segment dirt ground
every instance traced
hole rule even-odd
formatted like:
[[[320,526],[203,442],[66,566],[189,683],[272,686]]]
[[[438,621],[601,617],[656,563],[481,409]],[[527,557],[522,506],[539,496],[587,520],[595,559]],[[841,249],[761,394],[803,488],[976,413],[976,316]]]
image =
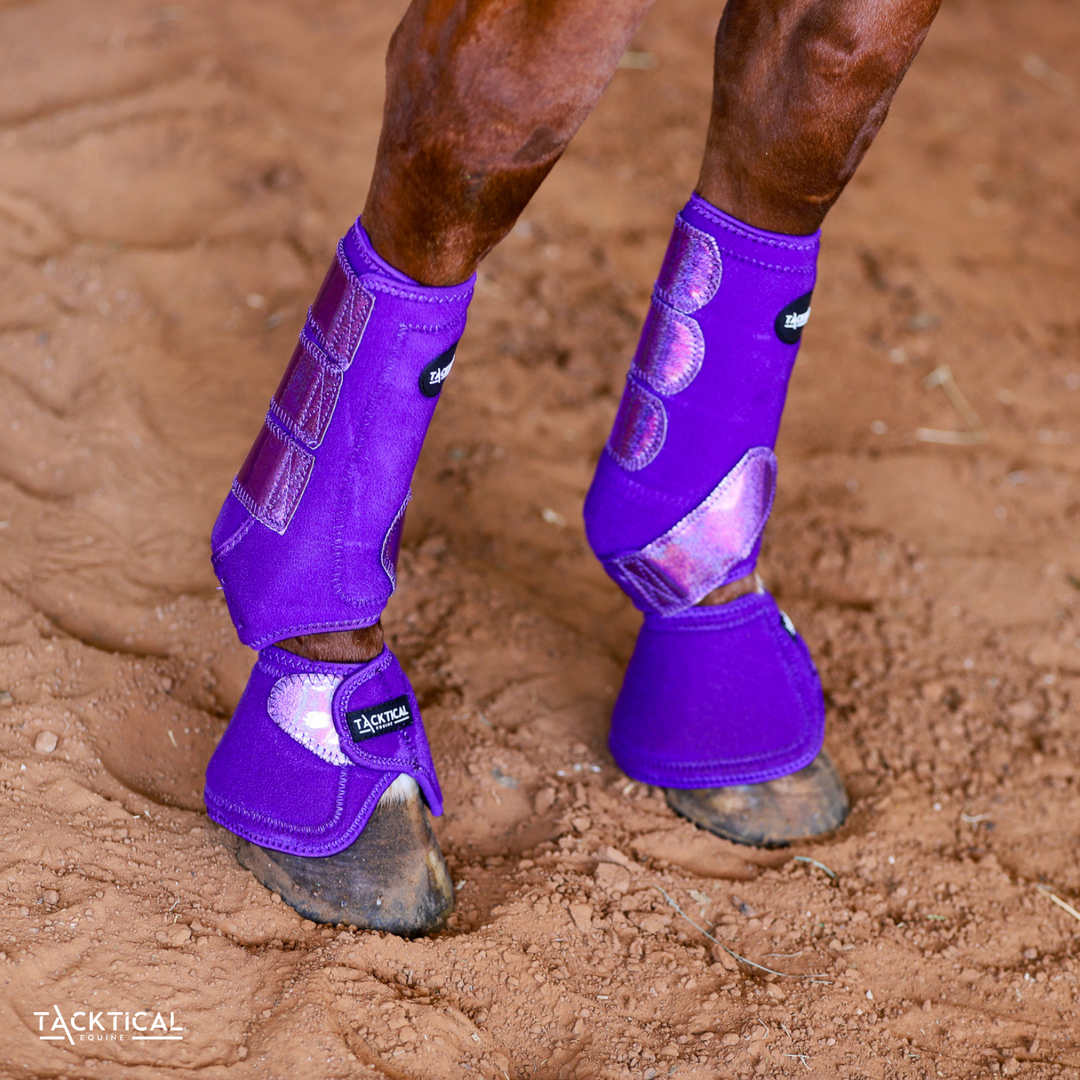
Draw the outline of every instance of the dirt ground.
[[[1080,907],[1080,537],[1080,200],[1079,22],[1072,0],[948,0],[878,142],[827,224],[821,277],[779,444],[782,489],[767,538],[763,573],[817,655],[829,704],[828,747],[851,788],[855,810],[838,836],[771,854],[724,843],[673,817],[657,794],[621,776],[605,750],[607,717],[638,619],[586,550],[580,505],[610,423],[671,222],[694,181],[707,113],[716,2],[660,0],[597,111],[511,236],[483,267],[469,330],[420,464],[388,634],[416,682],[449,807],[436,826],[458,887],[458,915],[438,938],[414,942],[305,924],[253,881],[201,807],[201,772],[240,692],[253,656],[236,642],[208,560],[209,527],[269,399],[335,243],[361,205],[380,123],[383,54],[400,2],[6,0],[0,7],[0,1068],[2,1077],[563,1078],[805,1076],[856,1078],[1080,1077],[1080,922],[1050,896]],[[166,1041],[133,1038],[151,1022],[182,1036]]]

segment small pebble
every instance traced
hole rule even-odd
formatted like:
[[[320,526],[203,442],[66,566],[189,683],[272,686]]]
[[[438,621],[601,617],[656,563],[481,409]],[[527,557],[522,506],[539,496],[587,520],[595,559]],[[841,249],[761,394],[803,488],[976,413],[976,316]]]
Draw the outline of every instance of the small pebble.
[[[247,1058],[248,1052],[248,1048],[245,1046],[240,1046],[238,1049],[238,1057],[242,1060]]]
[[[58,744],[58,737],[55,733],[45,730],[39,732],[35,740],[34,747],[37,752],[43,754],[51,754],[56,748]]]
[[[302,928],[306,930],[311,930],[315,929],[316,925],[314,921],[308,919],[304,919],[301,924]]]
[[[583,932],[587,932],[591,929],[593,916],[593,908],[587,904],[569,904],[569,912],[576,927]]]
[[[625,894],[630,891],[631,881],[629,870],[623,866],[607,862],[601,862],[597,867],[594,876],[597,885],[609,892],[614,892]]]
[[[57,891],[49,889],[42,894],[42,900],[49,905],[56,905],[59,901],[59,895]]]

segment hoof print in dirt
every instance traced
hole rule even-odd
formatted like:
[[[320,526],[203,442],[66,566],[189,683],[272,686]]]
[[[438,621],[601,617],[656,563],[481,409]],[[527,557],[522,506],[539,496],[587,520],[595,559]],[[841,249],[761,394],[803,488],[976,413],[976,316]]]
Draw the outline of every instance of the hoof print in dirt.
[[[237,852],[238,861],[265,886],[301,915],[316,922],[383,931],[412,938],[441,930],[454,907],[453,885],[421,797],[418,792],[402,801],[381,801],[361,835],[350,847],[332,856],[308,858],[268,849],[243,841]]]
[[[848,815],[850,804],[844,785],[826,752],[822,750],[810,765],[791,775],[764,783],[705,789],[665,789],[666,800],[671,808],[697,825],[727,840],[759,847],[782,847],[799,840],[822,836],[841,826]]]

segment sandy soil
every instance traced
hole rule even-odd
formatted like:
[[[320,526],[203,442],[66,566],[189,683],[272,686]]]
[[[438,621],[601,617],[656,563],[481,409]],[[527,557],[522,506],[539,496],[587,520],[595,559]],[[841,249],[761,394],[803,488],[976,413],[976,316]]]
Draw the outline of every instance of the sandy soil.
[[[379,125],[383,53],[399,4],[237,0],[156,6],[134,0],[7,0],[0,9],[0,1072],[5,1077],[561,1078],[805,1076],[855,1078],[1080,1077],[1080,925],[1041,885],[1079,905],[1080,490],[1080,238],[1077,22],[1071,0],[949,0],[863,169],[828,223],[821,280],[779,447],[782,489],[762,568],[817,655],[831,708],[828,745],[856,800],[849,824],[831,840],[771,854],[736,847],[697,831],[616,770],[605,750],[606,717],[637,619],[586,551],[579,507],[608,428],[672,217],[693,183],[706,118],[715,2],[663,0],[635,43],[639,64],[625,69],[512,236],[485,266],[467,337],[420,466],[388,635],[415,678],[449,803],[438,829],[458,886],[459,915],[437,939],[413,942],[304,924],[235,863],[227,837],[203,815],[200,775],[253,659],[235,640],[207,560],[210,523],[262,414],[336,239],[361,204]],[[54,1021],[86,1010],[171,1016],[181,1041],[114,1039],[64,1038]],[[934,374],[947,364],[977,417],[966,416]],[[712,940],[782,975],[738,963]]]

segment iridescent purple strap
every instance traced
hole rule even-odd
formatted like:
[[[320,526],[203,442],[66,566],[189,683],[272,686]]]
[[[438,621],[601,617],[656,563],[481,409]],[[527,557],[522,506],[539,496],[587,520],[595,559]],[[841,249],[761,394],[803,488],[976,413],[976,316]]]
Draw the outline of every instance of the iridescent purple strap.
[[[673,395],[688,387],[700,370],[705,353],[704,335],[695,319],[654,301],[646,318],[633,367],[635,373],[661,395]]]
[[[309,311],[308,320],[271,405],[264,426],[233,483],[233,493],[257,520],[281,535],[286,531],[310,478],[315,458],[306,450],[320,446],[338,401],[344,371],[350,366],[374,306],[374,296],[360,284],[339,243],[338,252]]]
[[[276,724],[295,740],[332,765],[351,766],[351,762],[341,751],[338,733],[333,723],[332,704],[334,695],[345,676],[320,673],[291,673],[280,677],[271,688],[267,704],[267,711]]]
[[[668,531],[639,551],[616,556],[604,561],[605,568],[642,610],[662,616],[673,615],[697,603],[710,592],[736,578],[732,574],[752,556],[766,524],[775,494],[777,469],[775,455],[766,447],[752,447],[699,506]]]
[[[670,243],[655,288],[656,295],[680,312],[688,314],[698,310],[714,297],[719,287],[722,274],[722,263],[719,248],[714,238],[679,217],[676,222]]]
[[[615,459],[626,469],[632,471],[641,469],[654,460],[662,447],[666,436],[667,416],[661,401],[635,381],[630,380],[627,384],[607,447]]]
[[[341,388],[343,373],[306,334],[302,333],[300,339],[270,406],[271,410],[286,429],[311,449],[317,448],[321,443],[333,414]]]
[[[233,493],[255,518],[277,533],[284,534],[307,485],[314,461],[313,456],[288,438],[268,416],[232,486]]]
[[[319,345],[345,369],[352,362],[375,301],[374,296],[360,284],[345,255],[343,243],[339,243],[336,261],[332,263],[316,298],[309,311],[308,328]]]

